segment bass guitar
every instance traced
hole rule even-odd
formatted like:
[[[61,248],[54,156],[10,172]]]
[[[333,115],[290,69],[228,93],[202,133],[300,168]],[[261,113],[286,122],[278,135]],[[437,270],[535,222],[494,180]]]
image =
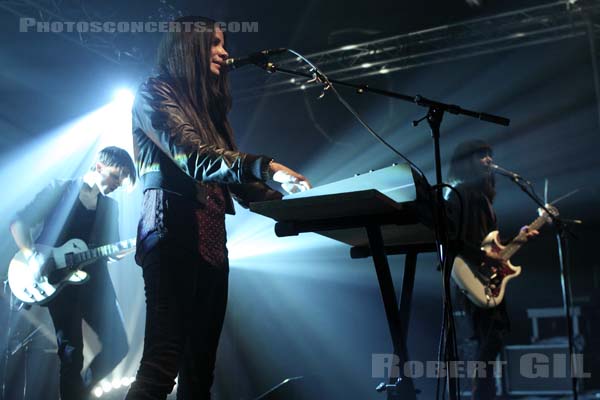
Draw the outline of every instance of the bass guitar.
[[[509,281],[521,275],[522,268],[511,263],[510,259],[528,240],[526,232],[522,230],[508,245],[501,245],[499,238],[499,234],[497,230],[489,233],[482,242],[481,248],[486,254],[495,253],[500,259],[493,265],[484,264],[480,266],[472,265],[460,256],[455,258],[451,275],[454,281],[460,289],[469,299],[472,303],[481,308],[493,308],[499,305],[504,299],[506,287]],[[528,230],[538,230],[547,222],[552,219],[544,209],[538,209],[539,217],[528,225]],[[558,216],[558,210],[550,205],[545,206],[553,216]]]

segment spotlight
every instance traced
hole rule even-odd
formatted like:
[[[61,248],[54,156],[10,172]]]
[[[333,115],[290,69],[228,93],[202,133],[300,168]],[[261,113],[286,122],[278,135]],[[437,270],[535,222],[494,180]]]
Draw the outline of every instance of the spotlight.
[[[389,73],[389,69],[385,68],[387,67],[382,67],[379,72],[379,73],[384,74],[385,74]]]
[[[113,102],[119,106],[125,108],[129,109],[132,107],[134,100],[134,94],[128,89],[120,89],[116,91],[115,92],[113,98],[114,98]]]
[[[117,389],[121,387],[121,380],[116,378],[111,382],[111,385],[113,389]]]
[[[364,63],[360,66],[363,68],[369,68],[373,65],[370,63]]]
[[[98,387],[96,387],[93,392],[93,393],[96,398],[100,398],[103,394],[104,392],[102,388]]]
[[[102,381],[100,384],[102,390],[106,393],[110,392],[112,390],[112,386],[109,382],[105,381]]]

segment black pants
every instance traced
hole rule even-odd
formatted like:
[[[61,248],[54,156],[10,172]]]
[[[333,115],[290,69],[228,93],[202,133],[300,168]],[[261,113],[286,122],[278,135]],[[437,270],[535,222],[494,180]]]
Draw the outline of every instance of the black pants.
[[[496,380],[494,374],[494,363],[503,346],[503,338],[508,332],[510,326],[505,304],[506,303],[502,303],[498,306],[491,309],[481,309],[469,303],[467,314],[471,317],[473,328],[473,332],[478,344],[477,355],[477,361],[481,361],[486,362],[486,372],[481,376],[475,376],[473,382],[473,400],[491,400],[496,398]]]
[[[86,398],[92,388],[103,378],[112,371],[128,352],[128,345],[122,315],[108,271],[105,266],[99,265],[88,269],[91,276],[89,281],[82,285],[66,286],[48,306],[55,330],[60,361],[60,394],[62,400],[80,400]],[[82,323],[83,319],[95,331],[102,346],[101,350],[92,361],[88,369],[82,375],[83,361],[83,346]]]
[[[226,309],[228,286],[228,265],[217,267],[206,264],[195,254],[164,242],[159,244],[143,257],[142,263],[147,305],[146,323],[143,355],[136,378],[127,395],[126,400],[157,399],[164,399],[172,390],[178,375],[177,400],[196,400],[209,399],[218,344]]]
[[[467,336],[457,340],[475,340],[477,344],[477,350],[473,360],[463,360],[467,361],[477,361],[486,363],[485,371],[473,377],[472,384],[472,400],[492,400],[496,398],[496,379],[494,373],[494,363],[503,346],[503,341],[510,328],[510,322],[504,302],[494,308],[484,309],[476,306],[454,286],[454,304],[455,311],[464,311],[466,315],[465,324],[457,328]]]

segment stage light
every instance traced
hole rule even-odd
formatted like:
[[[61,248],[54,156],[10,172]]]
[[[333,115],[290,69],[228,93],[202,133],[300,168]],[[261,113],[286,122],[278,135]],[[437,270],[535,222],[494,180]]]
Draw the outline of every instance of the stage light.
[[[124,108],[129,110],[132,106],[134,101],[134,94],[128,89],[120,89],[115,92],[114,97],[113,103],[114,103]]]
[[[379,72],[379,73],[384,74],[385,74],[389,73],[389,69],[385,68],[387,67],[382,67]]]
[[[360,66],[363,68],[369,68],[373,65],[370,63],[364,63]]]
[[[312,233],[306,233],[299,237],[278,238],[275,234],[272,220],[255,214],[245,209],[238,209],[235,220],[227,220],[228,244],[228,253],[232,268],[253,268],[258,259],[266,260],[276,254],[280,256],[295,250],[299,251],[309,249],[313,250],[325,248],[337,244],[333,241],[323,240],[322,236]]]
[[[122,389],[120,390],[125,390],[135,381],[135,377],[122,377],[120,378],[113,378],[110,382],[105,380],[101,382],[93,389],[92,393],[96,398],[100,398],[111,391]]]
[[[100,386],[103,391],[103,392],[107,393],[111,391],[112,389],[112,385],[108,382],[103,380],[102,382],[101,380]]]
[[[113,378],[111,385],[113,389],[117,389],[121,387],[122,384],[120,379],[116,378],[114,380]]]
[[[133,105],[134,97],[133,93],[127,89],[120,89],[114,92],[113,101],[105,106],[101,114],[102,118],[96,125],[101,131],[96,144],[99,149],[108,146],[117,146],[123,148],[133,155],[133,144],[131,132],[131,123],[132,117],[131,110]]]

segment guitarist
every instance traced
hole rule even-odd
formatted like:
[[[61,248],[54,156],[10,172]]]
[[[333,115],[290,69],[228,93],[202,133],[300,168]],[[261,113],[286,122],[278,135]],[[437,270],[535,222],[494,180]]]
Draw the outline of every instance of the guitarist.
[[[38,257],[34,243],[38,243],[56,247],[73,238],[80,238],[93,247],[118,241],[118,207],[116,201],[106,196],[127,181],[134,185],[136,177],[133,161],[126,151],[117,147],[107,147],[100,151],[90,169],[82,178],[66,181],[55,181],[39,192],[31,203],[17,213],[10,227],[13,238],[20,249],[30,257]],[[60,394],[62,400],[79,400],[87,397],[91,389],[121,361],[129,350],[121,312],[104,258],[85,268],[90,272],[91,280],[81,285],[67,285],[48,305],[56,334],[60,364]],[[83,357],[82,323],[84,319],[95,332],[103,346],[82,377]],[[41,226],[41,232],[34,242],[32,231]]]
[[[449,179],[457,192],[449,191],[448,198],[449,214],[461,243],[458,254],[472,265],[487,267],[492,267],[500,261],[500,257],[494,253],[485,254],[481,249],[481,244],[486,235],[497,228],[497,220],[493,205],[496,193],[495,177],[490,168],[492,161],[492,149],[490,145],[480,140],[471,140],[459,144],[455,150],[450,162]],[[479,308],[470,302],[466,296],[457,290],[457,306],[464,309],[471,325],[473,337],[477,342],[477,361],[486,362],[486,371],[473,379],[473,399],[494,399],[496,391],[493,364],[503,345],[503,337],[508,333],[510,324],[504,301],[496,307],[488,309]],[[538,235],[537,230],[526,231],[528,237]],[[462,208],[462,220],[460,217]]]

